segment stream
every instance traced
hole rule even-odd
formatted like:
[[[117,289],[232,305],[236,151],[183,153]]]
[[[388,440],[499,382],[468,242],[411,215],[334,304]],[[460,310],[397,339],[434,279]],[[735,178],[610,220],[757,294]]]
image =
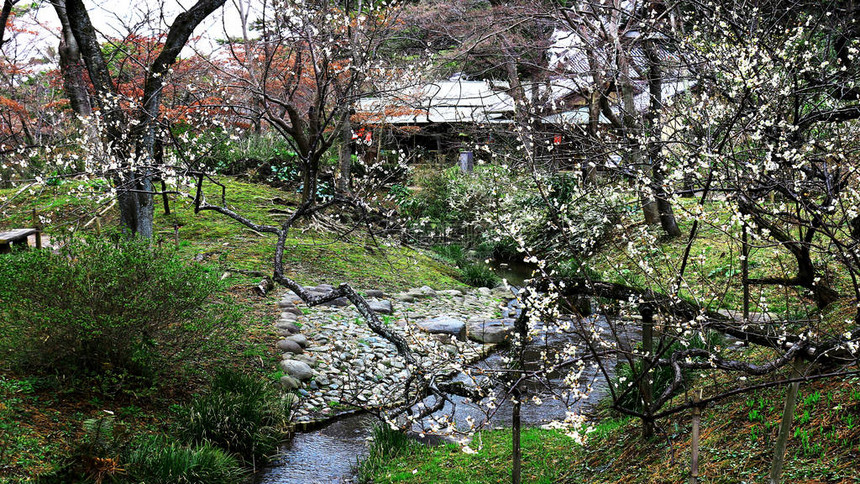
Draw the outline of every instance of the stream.
[[[262,472],[257,482],[261,484],[283,484],[344,483],[352,482],[353,468],[357,461],[365,455],[373,417],[366,415],[347,416],[318,430],[298,433],[281,449],[282,455],[272,466]],[[579,380],[582,385],[591,385],[593,389],[586,400],[565,403],[548,395],[541,396],[542,402],[540,406],[531,400],[524,400],[521,410],[521,420],[523,427],[539,426],[548,422],[563,419],[568,411],[586,412],[606,394],[605,380],[597,368],[585,367]],[[467,404],[461,397],[452,397],[454,404],[446,403],[441,415],[453,415],[454,426],[463,431],[469,427],[468,421],[483,422],[486,418],[485,408]],[[532,341],[526,351],[528,361],[537,362],[541,351],[550,352],[559,349],[572,337],[541,331],[541,336]],[[511,427],[511,403],[506,399],[488,422],[487,428]],[[522,284],[524,267],[495,267],[499,274],[514,284]],[[497,352],[474,365],[480,368],[494,369],[503,367],[502,356]],[[588,319],[598,331],[608,331],[609,324],[603,316],[595,316]],[[549,375],[554,387],[560,387],[561,375]],[[454,380],[468,381],[467,377],[461,373]],[[539,390],[533,383],[528,393],[533,394]],[[425,400],[425,406],[433,403],[432,396]],[[419,434],[421,429],[415,426],[412,431]],[[509,306],[511,314],[516,309]]]

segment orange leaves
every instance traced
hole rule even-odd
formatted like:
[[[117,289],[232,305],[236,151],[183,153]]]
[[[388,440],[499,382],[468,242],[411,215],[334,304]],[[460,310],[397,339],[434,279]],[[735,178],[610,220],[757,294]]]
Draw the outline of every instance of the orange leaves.
[[[6,110],[14,112],[20,116],[28,116],[27,110],[23,105],[18,102],[3,96],[0,96],[0,110]]]

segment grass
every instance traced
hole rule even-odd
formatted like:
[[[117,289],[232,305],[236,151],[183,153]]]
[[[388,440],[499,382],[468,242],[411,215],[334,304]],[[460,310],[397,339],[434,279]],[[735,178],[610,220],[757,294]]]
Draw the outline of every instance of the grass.
[[[361,231],[342,238],[306,226],[299,226],[288,236],[284,257],[287,274],[304,284],[352,282],[365,288],[397,290],[426,285],[436,288],[463,287],[454,277],[457,273],[446,264],[435,260],[424,253],[396,244],[378,246]],[[257,233],[215,212],[194,213],[190,200],[171,200],[171,214],[165,216],[159,199],[156,207],[155,240],[163,244],[175,244],[177,226],[179,253],[190,258],[197,257],[220,267],[271,272],[275,241],[274,236]],[[32,213],[34,209],[50,223],[45,225],[45,233],[53,239],[61,239],[73,232],[95,230],[95,221],[87,226],[96,211],[110,203],[109,199],[100,205],[89,197],[99,192],[99,183],[68,182],[60,186],[35,187],[15,197],[16,189],[0,189],[0,205],[8,203],[0,215],[0,229],[32,226]],[[264,185],[244,182],[231,177],[218,179],[225,185],[224,205],[259,223],[278,225],[286,216],[280,212],[290,208],[275,201],[296,201],[296,194]],[[117,209],[111,208],[100,221],[103,228],[116,227],[118,218]],[[221,203],[221,188],[211,183],[205,190],[207,201]],[[247,277],[236,275],[236,282],[252,282]]]
[[[690,415],[685,413],[660,422],[661,430],[653,440],[645,441],[640,437],[638,420],[628,418],[602,418],[596,424],[583,447],[557,430],[529,429],[523,431],[523,482],[617,484],[686,482],[689,478],[690,446]],[[795,424],[788,445],[783,477],[784,482],[822,483],[827,482],[857,482],[860,476],[856,463],[860,455],[860,381],[856,377],[803,385],[797,403]],[[784,398],[784,389],[772,388],[720,403],[704,410],[701,427],[700,483],[766,482]],[[411,444],[381,460],[371,456],[372,465],[365,469],[367,482],[440,483],[488,483],[507,482],[510,478],[510,430],[492,430],[478,435],[469,446],[478,453],[466,454],[456,445],[429,447]],[[751,420],[752,410],[757,412]]]

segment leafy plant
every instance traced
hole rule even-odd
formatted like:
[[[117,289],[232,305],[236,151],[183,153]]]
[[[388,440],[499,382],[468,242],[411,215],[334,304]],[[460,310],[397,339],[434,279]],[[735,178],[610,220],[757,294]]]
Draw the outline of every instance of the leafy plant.
[[[495,274],[489,266],[481,262],[475,263],[467,263],[462,266],[461,270],[461,277],[462,281],[474,287],[494,287],[500,282],[500,278]]]
[[[236,454],[247,463],[253,464],[275,453],[288,423],[292,399],[291,395],[283,395],[268,382],[232,370],[222,370],[215,376],[209,393],[195,398],[187,408],[184,420],[180,425],[180,433],[186,442],[197,444],[208,443]]]
[[[233,484],[247,479],[247,472],[240,465],[237,458],[220,449],[209,444],[183,446],[162,436],[154,436],[141,439],[129,453],[126,462],[127,474],[135,482],[144,482],[154,484],[192,483],[209,484]]]

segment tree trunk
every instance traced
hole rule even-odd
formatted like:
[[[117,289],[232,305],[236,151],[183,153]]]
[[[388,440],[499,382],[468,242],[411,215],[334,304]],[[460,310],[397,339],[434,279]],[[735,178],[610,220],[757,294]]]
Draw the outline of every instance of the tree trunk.
[[[520,436],[521,432],[521,395],[516,386],[511,394],[514,399],[512,411],[512,484],[521,484],[521,462],[522,460]]]
[[[627,140],[629,155],[633,162],[636,172],[642,173],[641,178],[649,181],[649,187],[640,189],[639,194],[645,222],[649,225],[657,225],[661,219],[655,199],[649,189],[654,183],[650,183],[652,174],[646,170],[647,161],[639,142],[639,138],[642,134],[641,124],[636,121],[636,111],[634,99],[632,81],[629,76],[630,65],[626,55],[622,52],[619,57],[619,65],[621,73],[619,80],[623,106],[623,124]],[[637,183],[644,183],[641,179]]]
[[[120,109],[115,109],[109,106],[101,106],[105,117],[106,141],[111,150],[111,156],[121,164],[113,178],[116,184],[121,223],[128,234],[151,238],[153,233],[154,204],[153,199],[153,180],[156,143],[156,123],[158,119],[164,80],[196,27],[209,15],[224,4],[226,0],[200,0],[190,8],[180,13],[169,28],[162,50],[147,70],[136,128],[129,129],[128,115]],[[77,45],[96,93],[96,98],[100,104],[107,98],[115,94],[116,90],[91,21],[82,0],[57,0],[56,6],[63,1],[68,22],[64,24],[64,29],[69,30]],[[144,162],[142,166],[131,166],[127,160],[132,159],[131,155],[143,155]],[[64,38],[68,36],[68,32],[64,32]]]
[[[92,108],[87,90],[87,84],[84,78],[84,68],[82,64],[80,50],[73,34],[66,11],[65,0],[53,0],[52,4],[62,25],[61,37],[58,49],[60,69],[63,77],[64,90],[69,100],[70,106],[77,115],[87,117],[92,115]]]
[[[660,121],[660,116],[663,109],[662,96],[662,72],[659,58],[651,41],[647,41],[644,48],[648,63],[649,111],[646,117],[646,127],[650,132],[648,152],[651,166],[652,188],[657,204],[657,209],[661,226],[668,236],[675,237],[682,235],[675,219],[672,207],[668,197],[667,191],[664,185],[665,179],[663,172],[664,159],[662,153],[662,125]]]
[[[352,150],[352,129],[348,112],[341,128],[341,143],[339,147],[339,168],[338,191],[342,193],[350,193]]]
[[[4,0],[2,10],[0,10],[0,47],[1,49],[6,40],[5,37],[5,32],[6,24],[11,14],[12,7],[19,0]]]

